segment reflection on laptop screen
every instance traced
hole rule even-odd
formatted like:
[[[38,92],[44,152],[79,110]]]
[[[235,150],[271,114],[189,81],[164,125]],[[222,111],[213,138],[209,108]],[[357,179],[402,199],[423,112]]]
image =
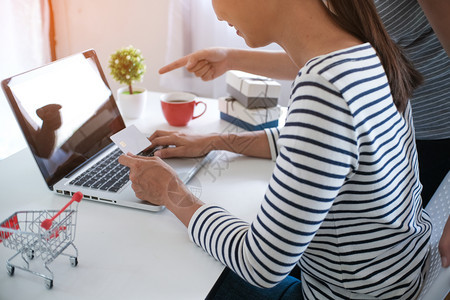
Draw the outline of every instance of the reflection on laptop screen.
[[[52,185],[69,172],[110,144],[110,136],[124,128],[124,124],[94,52],[91,57],[80,54],[63,59],[51,64],[11,78],[7,84],[12,97],[15,103],[11,103],[26,138],[48,185]]]

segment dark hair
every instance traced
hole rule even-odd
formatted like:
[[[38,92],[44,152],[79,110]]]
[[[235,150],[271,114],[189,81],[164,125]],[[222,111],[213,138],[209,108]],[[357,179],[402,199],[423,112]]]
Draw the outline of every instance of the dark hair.
[[[422,83],[423,79],[422,75],[415,69],[411,62],[407,59],[402,50],[390,37],[385,28],[378,14],[373,0],[327,0],[327,5],[334,20],[344,29],[356,37],[364,42],[368,42],[375,48],[387,75],[393,99],[398,111],[403,112],[407,105],[409,98],[412,96],[414,89]]]

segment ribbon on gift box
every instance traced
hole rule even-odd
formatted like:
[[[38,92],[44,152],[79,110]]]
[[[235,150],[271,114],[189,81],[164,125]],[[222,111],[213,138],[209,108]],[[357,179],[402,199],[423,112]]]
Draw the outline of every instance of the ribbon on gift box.
[[[265,91],[263,97],[267,97],[267,93],[268,93],[269,86],[267,82],[274,81],[273,79],[269,78],[263,78],[245,77],[240,77],[241,81],[240,83],[240,87],[239,91],[242,92],[242,87],[245,80],[255,81],[259,81],[264,83],[265,87]]]
[[[264,108],[265,112],[265,123],[269,122],[268,121],[269,108],[268,110],[268,108]]]
[[[226,114],[229,114],[229,105],[231,102],[231,108],[233,112],[234,110],[233,105],[234,101],[235,101],[237,100],[232,97],[227,97],[223,100],[225,100],[227,104],[226,107]]]
[[[226,114],[230,115],[229,110],[229,105],[231,102],[231,110],[234,111],[234,109],[233,105],[235,101],[238,101],[232,97],[227,97],[223,100],[225,100],[227,104],[226,107]],[[268,121],[268,113],[269,111],[266,107],[265,110],[265,119],[264,123],[267,123]],[[253,118],[254,117],[250,115],[250,117],[251,117]],[[247,110],[246,108],[245,110]]]

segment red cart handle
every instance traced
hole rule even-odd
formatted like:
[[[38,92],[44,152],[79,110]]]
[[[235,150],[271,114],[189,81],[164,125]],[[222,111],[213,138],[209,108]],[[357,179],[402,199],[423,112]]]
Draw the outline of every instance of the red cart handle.
[[[71,200],[56,214],[51,218],[50,219],[46,219],[41,223],[41,227],[42,227],[47,230],[51,227],[53,221],[68,207],[75,201],[78,202],[80,202],[83,197],[83,194],[80,192],[76,192],[73,196]]]

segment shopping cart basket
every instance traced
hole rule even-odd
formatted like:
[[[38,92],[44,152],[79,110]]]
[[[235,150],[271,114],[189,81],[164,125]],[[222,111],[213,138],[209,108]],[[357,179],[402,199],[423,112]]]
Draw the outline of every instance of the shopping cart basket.
[[[23,270],[44,278],[47,288],[51,289],[53,286],[53,273],[48,266],[59,254],[64,255],[69,257],[72,266],[77,266],[78,262],[78,251],[73,243],[75,236],[78,204],[83,196],[79,191],[73,195],[71,200],[59,211],[54,210],[32,211],[18,211],[0,224],[0,243],[2,243],[8,248],[15,250],[17,253],[7,260],[6,266],[9,275],[13,277],[15,268]],[[40,259],[44,264],[38,268],[33,262],[33,269],[31,262]],[[22,259],[22,265],[12,263],[19,254]],[[65,252],[69,246],[71,246],[70,251]]]

